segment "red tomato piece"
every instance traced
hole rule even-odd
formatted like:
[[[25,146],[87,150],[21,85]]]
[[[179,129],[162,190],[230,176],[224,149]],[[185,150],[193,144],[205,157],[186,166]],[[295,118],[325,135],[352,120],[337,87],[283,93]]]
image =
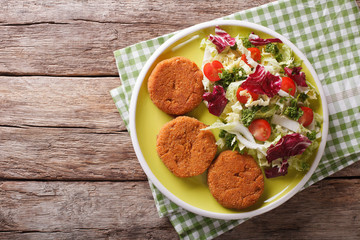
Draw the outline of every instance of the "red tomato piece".
[[[259,62],[260,62],[261,58],[261,53],[259,49],[254,47],[255,48],[248,48],[248,49],[251,53],[251,57],[254,61]]]
[[[259,49],[257,48],[248,48],[248,49],[251,53],[251,57],[254,61],[259,62],[260,62],[261,58],[261,53]],[[249,64],[248,65],[247,59],[245,54],[244,53],[241,57],[241,61],[242,60],[251,68],[253,68],[253,66]]]
[[[254,93],[244,89],[241,87],[239,87],[237,91],[236,96],[239,102],[245,104],[246,104],[247,100],[248,102],[248,97],[246,96],[240,96],[240,92],[244,90],[246,91],[252,96],[253,100],[257,100],[258,98],[258,94]]]
[[[212,62],[206,63],[204,66],[203,71],[205,75],[209,80],[215,82],[213,81],[218,81],[220,80],[219,73],[222,73],[223,66],[220,61],[215,60]]]
[[[250,125],[248,128],[249,130],[255,138],[257,140],[261,141],[265,141],[270,137],[271,133],[271,127],[269,123],[264,119],[255,119]]]
[[[313,110],[311,108],[307,107],[303,107],[305,106],[301,107],[300,107],[303,112],[304,112],[302,116],[299,118],[298,122],[304,126],[305,127],[311,124],[313,120]]]
[[[287,77],[282,77],[281,90],[285,91],[286,93],[290,93],[290,95],[294,96],[296,91],[296,86],[294,82],[291,78]]]
[[[245,62],[251,69],[252,67],[252,66],[248,64],[247,59],[245,54],[243,54],[241,58],[241,60]]]

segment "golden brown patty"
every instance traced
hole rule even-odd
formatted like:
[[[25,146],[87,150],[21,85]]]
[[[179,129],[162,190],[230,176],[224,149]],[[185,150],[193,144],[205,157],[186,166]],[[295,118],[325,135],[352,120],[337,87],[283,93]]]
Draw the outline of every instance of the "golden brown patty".
[[[261,169],[252,157],[248,155],[242,155],[234,151],[228,150],[221,153],[211,165],[208,171],[208,183],[210,191],[216,200],[223,206],[227,208],[238,209],[242,209],[255,204],[260,197],[264,189],[264,178]]]
[[[202,72],[194,62],[184,57],[175,57],[159,62],[152,72],[148,80],[148,90],[152,101],[158,108],[167,113],[173,115],[182,115],[192,110],[201,103],[204,90],[202,82],[203,76]]]
[[[161,129],[157,137],[157,152],[162,161],[173,174],[179,177],[189,177],[202,174],[210,165],[216,154],[217,150],[216,141],[214,136],[210,130],[199,130],[207,126],[196,119],[185,116],[181,116],[174,119],[164,125]]]

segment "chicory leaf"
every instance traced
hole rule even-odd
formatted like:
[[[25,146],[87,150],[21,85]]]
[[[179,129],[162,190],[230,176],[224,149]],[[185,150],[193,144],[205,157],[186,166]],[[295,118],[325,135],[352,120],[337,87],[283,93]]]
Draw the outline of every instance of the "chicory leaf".
[[[280,39],[276,38],[263,39],[259,37],[259,36],[252,33],[252,34],[249,35],[249,41],[255,46],[260,46],[265,45],[269,43],[276,42],[282,43],[282,41]]]
[[[278,76],[276,76],[265,70],[264,66],[263,66],[259,64],[256,68],[254,73],[250,74],[249,76],[244,83],[242,83],[241,87],[248,90],[249,91],[258,94],[265,94],[270,98],[274,96],[278,93],[281,88],[281,78]]]
[[[284,67],[284,70],[287,75],[293,80],[294,80],[297,85],[302,87],[306,87],[308,86],[306,82],[306,77],[304,72],[300,72],[300,70],[303,68],[299,67],[296,67],[292,68]]]
[[[311,145],[312,142],[305,136],[298,133],[292,133],[294,134],[289,134],[283,137],[274,145],[272,145],[268,148],[266,157],[268,162],[270,163],[275,160],[280,158],[284,160],[286,160],[292,156],[298,155],[303,153],[306,149],[307,147]]]
[[[210,34],[209,36],[209,40],[214,44],[216,45],[216,50],[217,48],[218,53],[220,53],[228,46],[234,46],[236,42],[235,38],[231,37],[227,32],[220,28],[221,27],[216,26],[215,29],[215,35]]]
[[[284,160],[281,165],[280,168],[276,166],[275,166],[271,168],[267,168],[264,170],[266,178],[272,178],[280,176],[285,176],[287,173],[288,167],[289,165],[287,161],[285,160]]]
[[[225,91],[223,87],[219,85],[215,85],[212,93],[208,92],[204,93],[203,95],[203,99],[208,102],[208,109],[210,113],[216,116],[220,116],[224,109],[228,101],[225,96]]]

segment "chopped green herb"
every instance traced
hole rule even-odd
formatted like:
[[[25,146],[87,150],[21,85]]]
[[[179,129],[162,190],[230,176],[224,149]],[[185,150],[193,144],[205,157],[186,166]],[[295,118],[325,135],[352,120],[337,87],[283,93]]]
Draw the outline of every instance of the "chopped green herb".
[[[235,50],[237,49],[237,43],[236,43],[232,46],[230,46],[230,49]]]
[[[254,119],[257,112],[261,107],[259,106],[255,106],[250,108],[245,109],[242,111],[242,115],[241,119],[244,126],[248,127]]]
[[[267,44],[265,48],[265,52],[270,53],[274,56],[277,61],[280,62],[284,59],[283,58],[282,53],[281,55],[279,49],[277,45],[273,43],[268,43],[270,44]]]
[[[279,101],[280,103],[284,103],[287,99],[287,97],[281,97]]]
[[[300,108],[296,107],[287,107],[285,110],[284,114],[288,116],[290,118],[297,121],[303,114],[303,112]]]
[[[279,106],[276,105],[271,107],[267,106],[261,107],[255,114],[255,118],[263,118],[263,119],[267,118],[271,118],[275,113],[278,109]]]
[[[270,44],[267,44],[265,48],[265,52],[273,54],[275,57],[278,53],[279,55],[279,49],[277,45],[272,43],[268,43]]]
[[[237,147],[238,143],[236,137],[236,136],[237,135],[233,134],[228,133],[225,138],[225,146],[228,148],[233,150]]]
[[[290,100],[290,106],[285,109],[284,114],[288,116],[290,118],[297,121],[303,114],[304,113],[297,105],[298,99],[296,98]]]
[[[301,92],[298,97],[299,101],[301,102],[305,102],[305,101],[308,97],[308,95],[302,92]]]
[[[238,143],[235,134],[231,134],[224,130],[220,130],[219,137],[224,139],[225,145],[226,148],[235,151],[237,148],[238,150]]]
[[[243,68],[239,67],[240,68],[233,68],[231,72],[223,69],[219,76],[222,79],[216,82],[217,85],[221,85],[224,89],[226,91],[229,85],[233,82],[243,80],[247,78],[245,70]]]
[[[290,106],[293,107],[297,106],[297,98],[292,98],[290,101]]]
[[[255,112],[251,109],[244,109],[242,113],[242,117],[241,119],[244,125],[247,127],[250,125],[253,120],[255,116]]]
[[[248,38],[243,38],[242,41],[245,48],[250,48],[255,47],[253,44],[252,45]]]
[[[310,165],[306,162],[301,162],[301,170],[303,171],[307,171],[310,167]]]
[[[221,128],[219,135],[220,138],[225,138],[226,134],[226,131],[222,129]]]
[[[310,138],[308,139],[312,141],[316,139],[316,132],[314,129],[311,133],[307,133],[307,137]]]
[[[277,62],[281,62],[283,59],[283,58],[282,54],[277,54],[275,57],[275,58]]]

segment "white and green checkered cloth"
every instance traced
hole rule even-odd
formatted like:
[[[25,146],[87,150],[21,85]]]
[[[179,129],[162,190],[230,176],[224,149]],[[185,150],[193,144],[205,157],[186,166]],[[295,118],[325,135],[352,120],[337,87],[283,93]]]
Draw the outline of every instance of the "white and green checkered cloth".
[[[360,13],[356,2],[352,0],[337,0],[333,1],[325,0],[311,1],[289,0],[282,0],[244,11],[222,18],[248,21],[262,25],[274,30],[287,38],[299,48],[307,57],[314,67],[324,88],[329,110],[329,132],[325,152],[317,169],[304,188],[338,171],[360,159],[360,129],[359,125],[360,113]],[[170,220],[181,239],[211,239],[233,228],[247,219],[228,221],[208,218],[196,215],[183,209],[170,201],[150,182],[150,186],[155,200],[156,206],[160,216],[167,216]],[[110,91],[126,127],[129,121],[128,115],[130,98],[136,80],[142,68],[147,60],[157,48],[175,33],[167,35],[139,43],[114,52],[119,73],[122,83],[120,87]]]

